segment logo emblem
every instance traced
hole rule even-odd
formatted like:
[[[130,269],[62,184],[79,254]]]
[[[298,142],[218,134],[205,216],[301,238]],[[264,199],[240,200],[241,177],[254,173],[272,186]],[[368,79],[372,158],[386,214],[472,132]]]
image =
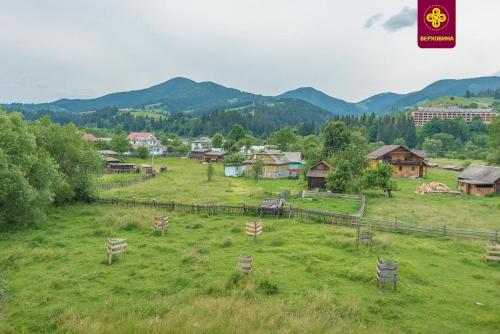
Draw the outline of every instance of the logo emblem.
[[[418,46],[422,48],[451,48],[455,47],[456,41],[456,8],[455,0],[418,0]]]

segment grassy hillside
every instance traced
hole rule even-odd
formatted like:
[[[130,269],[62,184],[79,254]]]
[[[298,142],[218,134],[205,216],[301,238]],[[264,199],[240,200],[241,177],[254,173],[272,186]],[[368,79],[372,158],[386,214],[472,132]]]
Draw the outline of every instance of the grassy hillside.
[[[139,332],[160,333],[305,333],[413,333],[430,332],[453,333],[492,333],[500,331],[499,265],[484,263],[484,241],[476,241],[426,238],[404,235],[376,233],[374,250],[370,253],[366,247],[355,250],[355,230],[333,226],[305,223],[293,220],[264,219],[264,235],[256,242],[244,235],[244,225],[251,217],[210,217],[184,214],[177,212],[170,213],[170,228],[163,238],[153,232],[152,218],[164,212],[149,209],[115,208],[110,206],[78,205],[57,210],[34,230],[0,234],[0,251],[1,331],[5,333],[36,332],[109,333]],[[377,289],[375,283],[375,264],[377,256],[395,259],[400,265],[400,283],[397,291]],[[128,238],[129,252],[125,261],[118,257],[110,267],[106,262],[105,249],[106,239],[111,236]],[[235,266],[238,255],[252,255],[254,259],[254,272],[249,278],[237,273]]]
[[[450,106],[457,106],[463,108],[470,107],[472,103],[475,103],[481,108],[491,107],[495,100],[491,97],[476,97],[466,98],[462,96],[444,96],[424,103],[420,106],[428,107],[429,106],[445,105]]]

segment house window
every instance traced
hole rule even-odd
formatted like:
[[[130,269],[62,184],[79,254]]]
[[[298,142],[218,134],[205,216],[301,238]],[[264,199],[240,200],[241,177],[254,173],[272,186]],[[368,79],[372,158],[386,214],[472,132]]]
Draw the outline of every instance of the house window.
[[[412,166],[411,169],[411,171],[415,171],[415,166]]]
[[[402,166],[399,166],[399,171],[402,171],[403,167],[402,169]]]

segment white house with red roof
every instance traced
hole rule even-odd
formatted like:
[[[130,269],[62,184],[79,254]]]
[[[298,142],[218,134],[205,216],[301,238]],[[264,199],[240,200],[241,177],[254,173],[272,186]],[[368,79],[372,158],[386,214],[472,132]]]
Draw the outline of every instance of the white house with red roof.
[[[153,133],[147,132],[131,132],[127,137],[127,138],[134,149],[140,148],[138,147],[143,146],[148,148],[150,155],[163,155],[166,147],[162,145],[160,140],[157,139]]]

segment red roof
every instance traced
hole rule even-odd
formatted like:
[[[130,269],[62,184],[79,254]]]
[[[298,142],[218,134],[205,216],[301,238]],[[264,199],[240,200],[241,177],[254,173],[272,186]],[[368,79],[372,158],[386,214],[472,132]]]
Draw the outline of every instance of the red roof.
[[[132,140],[139,138],[147,138],[151,136],[153,136],[153,134],[149,132],[133,132],[128,135],[127,139]]]
[[[92,141],[93,142],[98,141],[97,137],[94,136],[94,135],[86,133],[84,133],[83,136],[84,140],[88,141]]]

